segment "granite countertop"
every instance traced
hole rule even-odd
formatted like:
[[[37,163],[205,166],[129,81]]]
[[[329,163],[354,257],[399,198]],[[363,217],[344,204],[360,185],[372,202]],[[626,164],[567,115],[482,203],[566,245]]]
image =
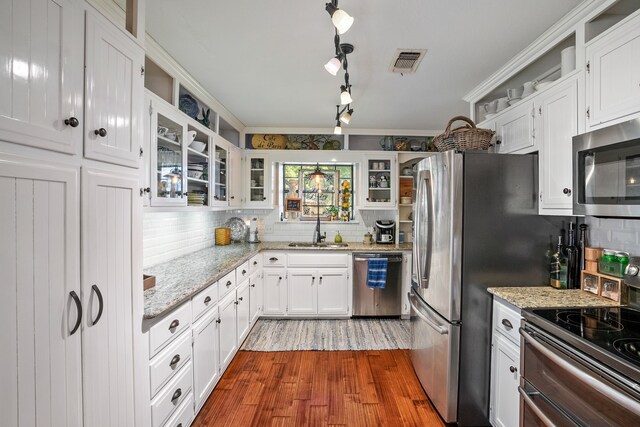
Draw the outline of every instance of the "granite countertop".
[[[259,244],[239,243],[226,246],[216,246],[197,251],[145,269],[144,274],[156,276],[156,286],[144,292],[144,319],[150,319],[156,317],[172,309],[215,282],[260,251],[271,250],[304,251],[371,251],[375,252],[386,251],[412,251],[412,243],[405,243],[397,245],[366,245],[360,242],[347,242],[349,246],[337,248],[307,247],[288,247],[289,242],[264,242]]]
[[[579,307],[594,306],[598,307],[613,306],[620,306],[617,302],[597,297],[596,295],[577,289],[558,289],[548,286],[541,286],[539,287],[493,287],[487,288],[488,292],[508,302],[521,309],[532,308],[555,307]]]

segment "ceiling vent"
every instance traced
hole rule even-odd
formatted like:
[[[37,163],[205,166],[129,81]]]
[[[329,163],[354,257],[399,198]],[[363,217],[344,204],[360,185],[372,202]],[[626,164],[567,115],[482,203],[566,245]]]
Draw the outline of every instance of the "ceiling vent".
[[[394,73],[408,74],[413,73],[417,70],[418,66],[428,50],[424,49],[398,49],[395,54],[391,62],[390,71]]]

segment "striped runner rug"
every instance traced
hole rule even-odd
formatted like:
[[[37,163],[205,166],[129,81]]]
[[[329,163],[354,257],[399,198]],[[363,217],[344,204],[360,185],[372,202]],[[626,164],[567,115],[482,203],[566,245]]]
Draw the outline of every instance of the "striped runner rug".
[[[335,350],[379,350],[408,349],[410,344],[410,328],[408,320],[392,319],[368,319],[321,320],[305,319],[296,320],[286,319],[259,319],[242,346],[240,350],[257,351]]]

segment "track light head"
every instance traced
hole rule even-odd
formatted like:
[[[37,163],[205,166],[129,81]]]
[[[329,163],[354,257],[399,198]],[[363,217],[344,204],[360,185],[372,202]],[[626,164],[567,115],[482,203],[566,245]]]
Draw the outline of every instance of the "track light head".
[[[341,105],[346,105],[352,103],[352,98],[347,88],[347,86],[343,85],[339,88],[341,88],[340,101]]]
[[[333,25],[336,27],[338,34],[344,34],[351,26],[353,24],[354,18],[347,13],[343,10],[337,7],[337,2],[326,3],[325,10],[330,14]]]
[[[347,109],[340,117],[339,121],[345,124],[349,124],[354,110],[352,109]]]
[[[342,133],[342,130],[341,125],[339,121],[338,122],[337,120],[336,125],[334,128],[334,134],[339,135],[343,134]]]
[[[342,64],[342,60],[341,55],[337,55],[326,63],[324,66],[327,72],[328,72],[334,76],[336,76],[338,71],[340,70]]]

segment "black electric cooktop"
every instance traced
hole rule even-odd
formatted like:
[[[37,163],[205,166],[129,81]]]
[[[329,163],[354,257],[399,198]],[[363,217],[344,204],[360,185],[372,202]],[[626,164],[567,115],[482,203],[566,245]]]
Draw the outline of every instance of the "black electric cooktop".
[[[599,308],[572,308],[534,309],[528,311],[568,333],[572,338],[586,341],[596,348],[612,356],[621,358],[636,368],[640,370],[640,311],[626,307],[603,307]],[[544,326],[535,320],[535,318],[530,318],[535,325]]]

